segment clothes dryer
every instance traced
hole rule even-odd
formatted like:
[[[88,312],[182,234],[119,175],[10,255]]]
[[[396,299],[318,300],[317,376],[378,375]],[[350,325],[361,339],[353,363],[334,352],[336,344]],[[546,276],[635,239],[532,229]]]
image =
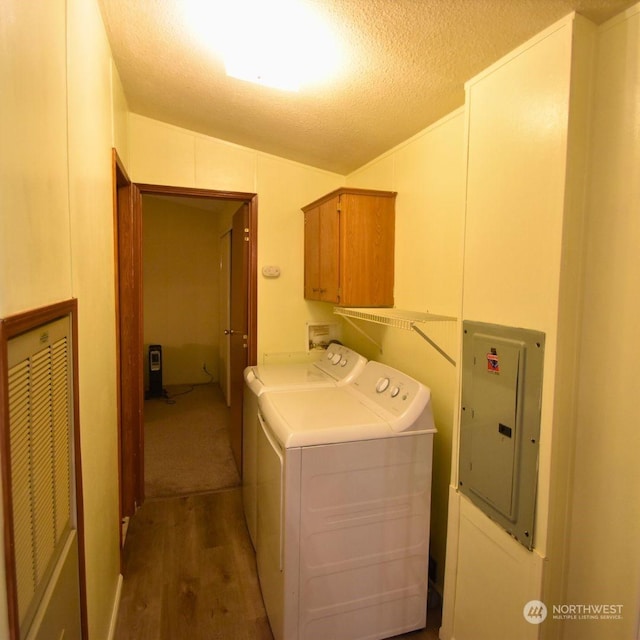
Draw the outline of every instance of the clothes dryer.
[[[269,621],[276,640],[347,640],[387,638],[426,626],[432,451],[435,430],[429,389],[403,373],[371,360],[351,384],[339,387],[267,392],[259,397],[257,536],[258,574]]]
[[[346,346],[334,343],[329,345],[323,357],[313,363],[256,365],[247,367],[244,372],[245,383],[243,405],[243,506],[248,529],[254,548],[256,543],[256,469],[258,418],[258,397],[268,390],[288,390],[300,388],[334,387],[350,383],[362,370],[367,360],[362,356]]]

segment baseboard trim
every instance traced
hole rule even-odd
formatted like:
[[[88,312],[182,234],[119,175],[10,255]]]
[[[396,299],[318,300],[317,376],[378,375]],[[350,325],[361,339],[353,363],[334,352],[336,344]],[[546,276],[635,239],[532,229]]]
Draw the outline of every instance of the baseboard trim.
[[[114,640],[117,622],[119,610],[122,591],[123,579],[123,575],[119,574],[116,591],[109,628],[108,640]]]

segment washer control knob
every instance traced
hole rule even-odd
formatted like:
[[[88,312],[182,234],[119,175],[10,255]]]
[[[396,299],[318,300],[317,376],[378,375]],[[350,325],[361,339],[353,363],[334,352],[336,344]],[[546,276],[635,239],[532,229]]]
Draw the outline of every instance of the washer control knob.
[[[343,367],[345,367],[347,365],[348,361],[345,357],[340,363],[340,366]]]
[[[389,386],[390,382],[389,378],[380,378],[377,383],[376,385],[376,389],[377,393],[383,393]]]
[[[332,355],[331,359],[331,363],[334,365],[336,365],[341,361],[342,357],[339,353],[336,353]]]
[[[392,398],[395,398],[400,392],[400,390],[398,386],[393,386],[395,387],[392,387],[390,394]]]
[[[331,360],[334,354],[334,352],[330,350],[327,350],[326,357],[329,360]]]

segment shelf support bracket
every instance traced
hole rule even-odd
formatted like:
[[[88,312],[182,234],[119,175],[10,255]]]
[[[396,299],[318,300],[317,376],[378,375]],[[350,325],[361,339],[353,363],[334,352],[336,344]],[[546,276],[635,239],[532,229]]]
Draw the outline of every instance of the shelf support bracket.
[[[449,362],[454,366],[456,366],[455,360],[450,356],[436,343],[413,322],[411,324],[411,328],[417,333],[425,340],[438,352]]]
[[[340,316],[346,321],[357,331],[363,336],[377,347],[380,353],[383,353],[382,345],[375,340],[360,327],[349,317],[345,315]]]

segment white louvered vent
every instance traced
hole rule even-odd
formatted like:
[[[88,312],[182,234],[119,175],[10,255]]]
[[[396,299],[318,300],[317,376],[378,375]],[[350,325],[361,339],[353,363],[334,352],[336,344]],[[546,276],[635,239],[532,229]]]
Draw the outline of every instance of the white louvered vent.
[[[12,502],[19,617],[21,628],[27,628],[36,611],[58,557],[74,524],[71,519],[73,494],[72,487],[72,388],[69,319],[64,318],[11,339],[8,344],[9,365],[8,378]]]

